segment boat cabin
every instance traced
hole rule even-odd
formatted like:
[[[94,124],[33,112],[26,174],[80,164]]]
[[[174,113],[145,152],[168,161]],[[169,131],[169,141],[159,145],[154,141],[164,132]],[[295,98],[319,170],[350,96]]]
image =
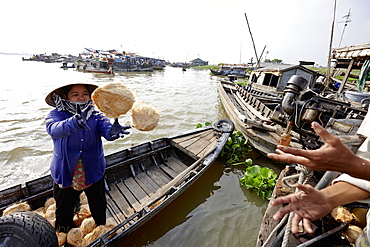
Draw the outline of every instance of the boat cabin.
[[[258,69],[254,69],[251,73],[249,81],[253,82],[260,85],[270,86],[276,88],[276,91],[280,92],[286,87],[289,80],[293,75],[298,75],[303,77],[309,82],[307,86],[309,88],[313,88],[316,86],[318,78],[325,75],[323,75],[302,65],[308,62],[302,62],[298,65],[283,64],[273,63],[262,63]]]

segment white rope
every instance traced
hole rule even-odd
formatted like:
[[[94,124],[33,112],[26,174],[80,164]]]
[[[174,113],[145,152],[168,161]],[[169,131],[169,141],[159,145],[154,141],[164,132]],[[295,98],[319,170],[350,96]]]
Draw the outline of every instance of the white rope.
[[[290,232],[291,220],[294,214],[292,211],[289,215],[285,215],[281,221],[279,223],[271,232],[267,238],[262,246],[262,247],[266,247],[267,245],[271,240],[271,239],[276,233],[285,223],[288,219],[288,221],[286,224],[287,226],[285,230],[284,237],[282,245],[282,247],[284,247],[287,245]],[[294,168],[300,173],[298,174],[292,175],[285,178],[283,178],[283,183],[288,186],[291,187],[296,187],[296,184],[290,184],[286,182],[289,179],[297,178],[298,176],[298,182],[296,183],[300,183],[302,184],[306,183],[313,174],[313,172],[309,170],[305,167],[301,165],[297,164],[298,165]],[[296,192],[298,191],[296,188]]]
[[[271,232],[268,237],[265,241],[263,245],[262,246],[262,247],[266,247],[267,245],[271,240],[272,236],[274,236],[280,228],[281,227],[285,224],[287,219],[288,219],[288,215],[285,215],[283,218],[278,224]]]
[[[300,184],[305,184],[313,174],[313,172],[309,170],[305,167],[299,164],[297,164],[296,170],[298,171],[300,175],[297,183]],[[286,247],[288,243],[291,229],[291,222],[294,215],[294,211],[292,211],[289,215],[288,221],[285,229],[283,241],[281,246],[284,247]],[[297,187],[295,192],[299,191],[298,190]]]

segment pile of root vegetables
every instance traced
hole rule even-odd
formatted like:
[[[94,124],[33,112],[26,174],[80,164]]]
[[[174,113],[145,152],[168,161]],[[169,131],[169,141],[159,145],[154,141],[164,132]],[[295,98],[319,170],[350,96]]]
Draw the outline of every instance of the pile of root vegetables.
[[[365,208],[354,208],[350,210],[348,208],[341,206],[334,208],[331,213],[332,216],[336,221],[344,223],[349,223],[348,229],[342,233],[342,237],[343,236],[352,244],[354,244],[356,240],[361,234],[363,230],[363,229],[366,225],[366,215],[369,209]]]
[[[68,233],[60,232],[56,232],[58,239],[59,246],[63,246],[66,242],[73,246],[80,247],[84,247],[88,245],[96,240],[102,236],[114,227],[114,225],[104,225],[96,226],[94,219],[91,217],[91,213],[89,207],[85,193],[83,192],[80,196],[80,202],[81,204],[78,211],[75,214],[73,220],[76,227],[69,230]],[[10,206],[3,210],[3,216],[9,214],[19,211],[32,211],[44,217],[55,229],[55,212],[56,206],[55,199],[52,197],[45,202],[44,206],[34,210],[31,210],[30,205],[25,202],[17,203]]]

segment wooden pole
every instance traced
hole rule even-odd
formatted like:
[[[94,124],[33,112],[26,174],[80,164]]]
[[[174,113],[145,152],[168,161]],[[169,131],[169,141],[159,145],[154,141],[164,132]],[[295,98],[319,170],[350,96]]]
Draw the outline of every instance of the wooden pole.
[[[245,12],[245,16],[247,23],[249,31],[252,41],[253,47],[254,47],[255,57],[256,55],[257,64],[258,66],[258,60],[259,60],[256,49],[252,33],[250,27],[246,13]]]
[[[334,0],[334,10],[332,23],[331,32],[329,47],[329,52],[327,64],[326,76],[325,81],[326,86],[327,88],[330,82],[331,59],[332,49],[333,36],[334,28],[335,19],[336,9],[336,0]]]
[[[347,80],[354,64],[355,60],[355,58],[352,58],[349,64],[345,74],[342,80],[341,85],[338,90],[337,93],[340,94],[342,93],[345,86]]]
[[[266,46],[267,45],[265,45],[261,54],[257,62],[256,68],[257,67],[259,67],[262,57],[263,54],[265,50]]]

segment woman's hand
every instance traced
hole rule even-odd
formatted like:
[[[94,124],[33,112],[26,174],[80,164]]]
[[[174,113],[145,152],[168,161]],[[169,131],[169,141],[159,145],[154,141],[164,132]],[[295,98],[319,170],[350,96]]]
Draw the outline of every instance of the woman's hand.
[[[87,116],[89,109],[90,111],[91,105],[89,105],[83,110],[81,110],[80,104],[77,104],[76,107],[76,112],[75,116],[77,120],[78,125],[83,128],[87,130],[90,130],[90,128],[87,124]]]
[[[132,127],[130,126],[121,126],[118,121],[118,118],[115,118],[115,121],[110,131],[110,135],[113,141],[119,138],[120,137],[124,137],[125,134],[130,134],[130,132],[126,131],[124,131]]]

